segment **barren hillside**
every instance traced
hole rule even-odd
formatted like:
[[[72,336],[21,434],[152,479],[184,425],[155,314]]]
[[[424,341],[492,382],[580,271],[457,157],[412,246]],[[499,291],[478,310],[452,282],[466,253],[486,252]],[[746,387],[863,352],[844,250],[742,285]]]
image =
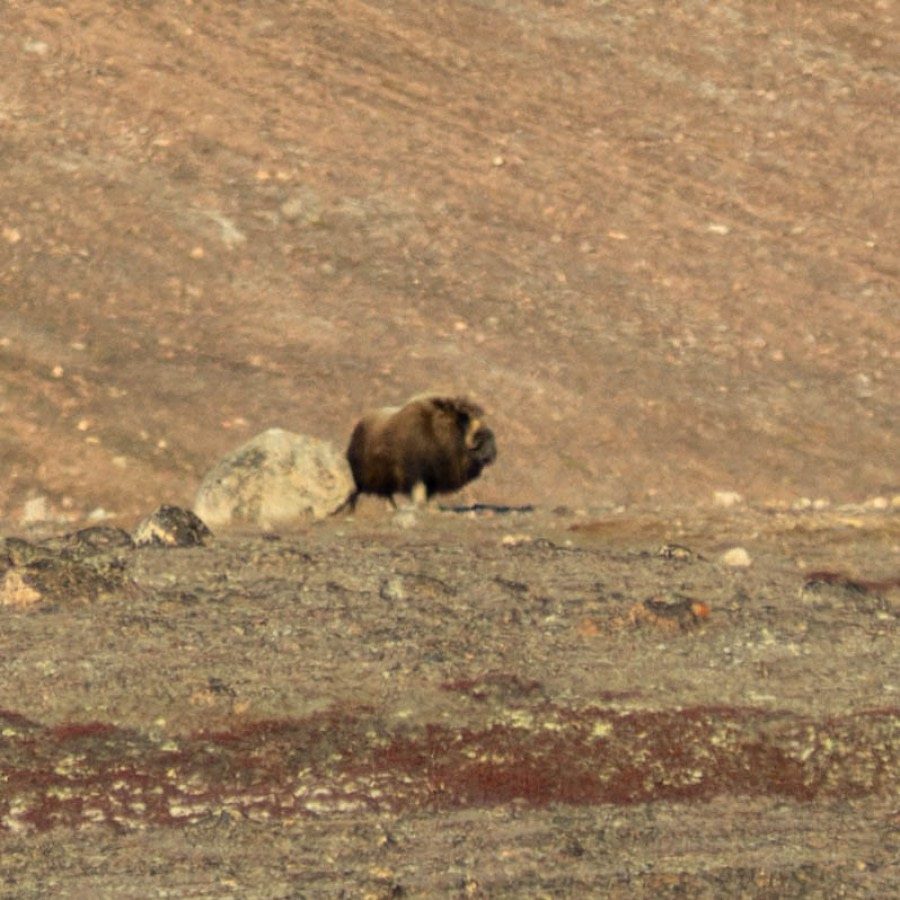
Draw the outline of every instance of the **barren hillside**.
[[[490,407],[502,458],[470,492],[471,500],[579,505],[706,500],[719,488],[761,500],[824,496],[848,502],[897,489],[900,334],[898,291],[898,11],[892,2],[544,2],[334,2],[213,4],[170,0],[123,4],[85,0],[77,4],[6,2],[0,32],[0,519],[18,524],[27,500],[45,498],[49,514],[78,519],[101,506],[125,523],[163,501],[188,503],[202,475],[221,454],[271,424],[344,442],[359,412],[430,387],[473,393]]]

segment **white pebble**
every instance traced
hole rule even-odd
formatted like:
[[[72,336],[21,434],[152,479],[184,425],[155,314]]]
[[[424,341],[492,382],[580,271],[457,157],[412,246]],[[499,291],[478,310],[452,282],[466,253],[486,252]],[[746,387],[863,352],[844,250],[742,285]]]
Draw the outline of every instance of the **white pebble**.
[[[31,499],[25,502],[20,520],[20,525],[31,525],[48,521],[51,517],[50,509],[48,501],[46,497],[41,496]]]
[[[752,560],[748,552],[742,547],[734,547],[722,554],[720,560],[723,564],[734,567],[747,567],[751,565]]]
[[[47,43],[41,40],[33,39],[26,39],[23,44],[23,50],[27,53],[43,57],[49,53],[49,47]]]

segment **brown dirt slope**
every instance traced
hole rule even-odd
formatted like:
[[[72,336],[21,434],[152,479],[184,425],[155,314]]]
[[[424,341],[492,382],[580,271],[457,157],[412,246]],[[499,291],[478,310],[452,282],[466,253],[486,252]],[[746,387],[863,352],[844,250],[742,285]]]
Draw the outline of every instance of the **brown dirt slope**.
[[[430,387],[472,392],[492,406],[502,460],[471,492],[485,501],[603,504],[644,499],[695,500],[723,487],[760,499],[826,495],[850,501],[897,488],[898,309],[897,204],[898,19],[892,2],[556,2],[334,2],[217,4],[163,0],[130,4],[13,2],[0,10],[0,519],[19,520],[24,502],[37,496],[74,519],[100,506],[129,521],[163,501],[189,502],[203,472],[226,450],[269,424],[343,441],[360,410]]]

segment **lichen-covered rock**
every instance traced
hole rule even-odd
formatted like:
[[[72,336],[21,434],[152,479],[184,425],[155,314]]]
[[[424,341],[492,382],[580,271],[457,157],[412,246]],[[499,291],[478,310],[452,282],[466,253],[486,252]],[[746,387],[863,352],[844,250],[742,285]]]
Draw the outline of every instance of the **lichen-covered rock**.
[[[178,507],[164,505],[140,522],[134,533],[134,543],[139,546],[180,547],[189,547],[203,545],[212,534],[204,522],[192,511]]]
[[[347,461],[332,443],[319,439],[278,429],[269,429],[222,459],[205,477],[195,499],[194,510],[210,526],[246,525],[268,528],[300,522],[310,517],[321,518],[330,514],[346,500],[354,485]]]
[[[0,607],[14,607],[22,609],[61,602],[91,602],[127,587],[125,553],[134,547],[130,536],[121,529],[110,526],[96,526],[34,543],[15,538],[0,538]]]
[[[42,541],[38,548],[55,551],[66,558],[83,559],[100,555],[130,550],[134,548],[134,542],[130,534],[122,528],[110,525],[95,525],[67,534]]]

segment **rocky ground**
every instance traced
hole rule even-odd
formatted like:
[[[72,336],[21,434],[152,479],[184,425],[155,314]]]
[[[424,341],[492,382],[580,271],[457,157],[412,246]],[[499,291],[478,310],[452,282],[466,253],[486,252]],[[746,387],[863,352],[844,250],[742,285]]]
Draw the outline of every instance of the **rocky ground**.
[[[4,896],[43,896],[660,896],[887,896],[898,879],[897,735],[898,423],[897,16],[892,2],[555,2],[365,2],[12,2],[0,8],[0,837]],[[223,532],[192,548],[133,546],[135,523],[162,504],[189,506],[204,475],[222,455],[275,426],[344,444],[359,413],[430,388],[470,394],[487,405],[499,461],[453,502],[469,511],[390,512],[371,500],[355,514],[272,534]]]
[[[11,896],[208,896],[654,896],[671,892],[715,896],[886,896],[898,878],[898,623],[900,580],[881,576],[900,539],[896,511],[849,508],[827,512],[725,511],[574,516],[571,512],[386,511],[374,500],[357,514],[284,535],[214,537],[193,548],[133,547],[127,533],[97,528],[52,541],[6,541],[0,698],[4,782],[0,800],[6,888]],[[834,568],[836,561],[879,577],[865,580]]]

